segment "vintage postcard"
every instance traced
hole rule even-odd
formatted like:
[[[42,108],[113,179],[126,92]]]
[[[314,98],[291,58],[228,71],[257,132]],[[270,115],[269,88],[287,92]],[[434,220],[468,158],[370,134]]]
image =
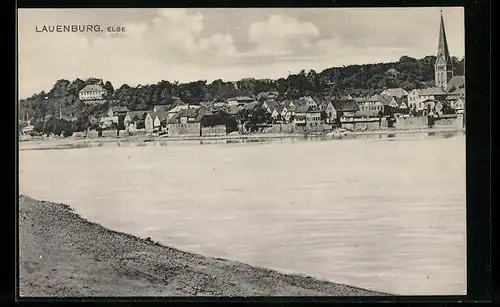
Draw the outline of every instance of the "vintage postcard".
[[[19,9],[17,17],[18,70],[19,202],[19,293],[20,297],[213,296],[318,296],[463,295],[467,293],[466,214],[464,8],[458,7],[406,8],[303,8]]]

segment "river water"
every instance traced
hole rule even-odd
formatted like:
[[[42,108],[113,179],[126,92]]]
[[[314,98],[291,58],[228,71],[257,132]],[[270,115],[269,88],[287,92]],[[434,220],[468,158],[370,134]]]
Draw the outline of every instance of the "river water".
[[[57,150],[24,150],[19,153],[19,192],[38,199],[62,202],[70,205],[82,216],[112,229],[151,238],[164,244],[204,255],[226,258],[286,272],[300,273],[335,282],[401,295],[457,295],[466,293],[466,246],[465,135],[459,134],[451,137],[422,135],[334,140],[287,140],[252,143],[212,144],[202,145],[198,142],[175,142],[160,146],[110,146]]]

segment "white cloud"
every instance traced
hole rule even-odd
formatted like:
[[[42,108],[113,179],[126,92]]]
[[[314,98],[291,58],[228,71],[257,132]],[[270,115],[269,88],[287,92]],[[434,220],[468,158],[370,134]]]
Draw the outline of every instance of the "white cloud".
[[[122,9],[116,10],[88,9],[62,10],[51,9],[37,10],[20,10],[18,17],[19,86],[21,98],[37,92],[50,89],[56,80],[95,77],[110,80],[115,86],[153,83],[163,79],[186,82],[204,79],[238,79],[242,77],[286,77],[288,71],[297,72],[303,69],[320,71],[325,68],[346,65],[398,60],[403,55],[422,57],[436,52],[440,10],[436,8],[394,10],[314,9],[265,9],[198,9]],[[127,32],[118,34],[37,33],[34,28],[38,25],[71,24],[96,24],[126,27]],[[445,19],[451,55],[463,56],[464,45],[463,9],[445,8]],[[233,31],[238,25],[242,31]]]
[[[127,32],[114,34],[105,33],[89,38],[83,34],[71,33],[35,33],[34,27],[28,27],[28,21],[23,22],[24,26],[19,32],[19,93],[22,98],[44,89],[50,89],[55,80],[95,77],[100,77],[110,80],[114,83],[134,83],[134,80],[142,80],[137,83],[156,82],[162,79],[188,80],[197,78],[196,70],[207,62],[207,56],[211,57],[209,62],[217,62],[217,58],[224,59],[237,53],[232,36],[226,33],[216,33],[204,39],[199,35],[204,27],[202,14],[184,9],[161,9],[152,23],[137,22],[124,24]]]
[[[248,33],[250,41],[251,41],[257,44],[257,50],[259,54],[272,55],[290,55],[295,45],[303,46],[305,45],[309,45],[311,40],[319,37],[319,31],[311,22],[301,22],[295,18],[274,14],[269,17],[268,21],[260,22],[256,22],[250,25]]]

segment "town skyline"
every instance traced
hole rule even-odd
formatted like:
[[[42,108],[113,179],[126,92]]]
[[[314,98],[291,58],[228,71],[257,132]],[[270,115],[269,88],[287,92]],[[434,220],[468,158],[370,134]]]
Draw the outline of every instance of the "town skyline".
[[[418,58],[436,54],[440,8],[395,8],[381,9],[372,8],[368,9],[232,9],[231,15],[224,9],[102,10],[79,10],[78,17],[72,22],[95,24],[107,16],[115,16],[115,20],[128,21],[120,24],[108,18],[106,25],[126,26],[127,32],[114,34],[104,33],[35,33],[35,26],[54,24],[46,21],[62,18],[60,24],[72,19],[77,11],[65,10],[64,14],[58,10],[19,10],[19,98],[22,99],[49,88],[59,79],[73,80],[77,78],[84,79],[95,77],[111,80],[113,84],[127,84],[131,86],[156,83],[161,80],[178,81],[182,83],[205,80],[210,83],[214,80],[235,81],[245,78],[268,79],[286,78],[288,73],[297,74],[301,70],[314,70],[319,72],[327,68],[397,61],[403,56]],[[464,37],[463,8],[443,8],[443,13],[451,56],[461,59],[464,55]],[[227,24],[213,19],[218,13],[233,16]],[[332,21],[317,18],[326,14],[338,17]],[[164,28],[173,29],[174,24],[178,29],[164,34]],[[364,23],[367,18],[375,25]],[[241,20],[242,11],[247,17]],[[414,31],[417,22],[419,31]],[[157,42],[159,37],[165,41]]]

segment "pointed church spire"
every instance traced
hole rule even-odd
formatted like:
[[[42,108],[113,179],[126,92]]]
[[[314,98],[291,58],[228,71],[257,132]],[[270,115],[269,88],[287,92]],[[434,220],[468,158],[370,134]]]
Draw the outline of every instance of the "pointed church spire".
[[[447,42],[442,9],[440,9],[440,24],[438,44],[438,50],[435,65],[435,86],[446,90],[449,80],[453,77],[453,72],[452,61],[450,56]]]
[[[447,42],[445,28],[443,14],[442,7],[440,10],[440,26],[439,35],[438,48],[438,52],[437,57],[444,56],[444,57],[447,63],[450,59],[450,56]]]

